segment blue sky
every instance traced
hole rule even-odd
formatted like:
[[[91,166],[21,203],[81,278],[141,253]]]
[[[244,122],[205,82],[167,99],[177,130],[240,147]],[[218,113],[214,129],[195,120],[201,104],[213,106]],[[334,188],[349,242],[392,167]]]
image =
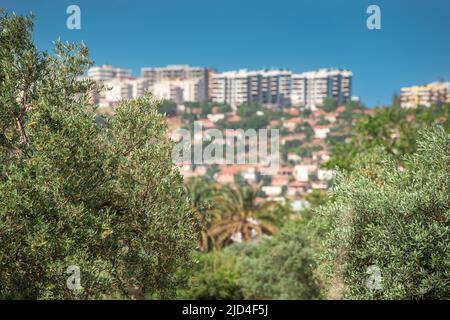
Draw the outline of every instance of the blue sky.
[[[217,0],[38,0],[0,0],[0,7],[22,14],[32,11],[36,15],[35,40],[40,49],[51,49],[53,41],[59,37],[63,40],[79,42],[83,41],[89,46],[92,59],[98,64],[106,63],[129,68],[137,75],[141,67],[171,64],[187,64],[214,67],[221,71],[239,68],[251,69],[276,67],[293,69],[294,73],[324,67],[350,68],[354,73],[354,95],[359,95],[365,104],[369,106],[390,102],[393,93],[403,86],[425,83],[441,79],[450,80],[450,0],[444,0]],[[366,29],[366,8],[371,4],[380,5],[382,14],[382,29],[374,31]],[[81,7],[81,30],[67,30],[66,25],[66,9],[71,3]]]

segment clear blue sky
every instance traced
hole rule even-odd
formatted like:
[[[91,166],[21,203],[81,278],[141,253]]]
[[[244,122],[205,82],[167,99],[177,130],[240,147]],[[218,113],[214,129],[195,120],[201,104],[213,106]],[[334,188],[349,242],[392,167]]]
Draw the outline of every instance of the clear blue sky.
[[[221,71],[239,68],[253,69],[271,67],[289,68],[296,72],[325,67],[350,68],[354,73],[354,87],[353,94],[361,96],[363,102],[370,106],[390,102],[392,94],[402,86],[425,83],[441,79],[450,80],[450,0],[219,0],[29,0],[0,0],[0,7],[22,14],[32,11],[36,16],[35,39],[40,49],[50,49],[53,41],[59,37],[63,40],[78,42],[82,40],[90,47],[91,56],[97,64],[107,63],[132,69],[137,75],[141,67],[171,64],[187,64],[214,67]],[[382,30],[372,32],[366,28],[366,8],[371,4],[380,5],[382,12]],[[82,30],[67,30],[66,25],[66,7],[71,4],[77,4],[81,7]]]

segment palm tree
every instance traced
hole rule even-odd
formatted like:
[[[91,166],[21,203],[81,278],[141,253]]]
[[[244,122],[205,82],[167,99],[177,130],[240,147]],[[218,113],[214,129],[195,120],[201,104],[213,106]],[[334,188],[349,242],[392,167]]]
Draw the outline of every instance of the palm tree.
[[[210,203],[211,197],[214,191],[214,187],[206,182],[200,178],[191,178],[186,185],[186,189],[189,199],[191,205],[196,214],[196,215],[201,226],[201,229],[199,243],[199,247],[200,251],[204,252],[208,250],[209,246],[209,242],[207,231],[211,224],[212,217],[212,213]]]
[[[277,227],[274,226],[274,220],[269,209],[273,204],[268,202],[261,204],[256,203],[257,194],[257,190],[247,187],[239,187],[235,189],[228,187],[224,187],[219,195],[214,198],[214,211],[219,218],[213,222],[208,234],[214,241],[215,246],[219,248],[224,245],[231,243],[238,237],[247,242],[254,240],[265,234],[271,235],[277,231]]]

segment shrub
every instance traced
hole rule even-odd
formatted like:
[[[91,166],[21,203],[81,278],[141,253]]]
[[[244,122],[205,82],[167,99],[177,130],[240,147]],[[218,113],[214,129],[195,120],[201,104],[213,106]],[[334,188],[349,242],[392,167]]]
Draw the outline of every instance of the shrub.
[[[450,293],[448,280],[450,276],[449,226],[450,210],[449,138],[441,126],[422,133],[418,142],[418,151],[404,158],[403,167],[399,167],[398,162],[383,152],[373,154],[357,164],[353,172],[339,174],[329,203],[319,209],[320,219],[328,225],[321,259],[323,265],[318,272],[323,275],[329,286],[342,289],[341,293],[344,298],[357,299],[450,299]],[[367,281],[375,275],[370,275],[370,265],[379,268],[381,284],[378,288],[367,286]]]
[[[116,293],[141,298],[147,293],[164,298],[173,296],[175,289],[174,274],[178,267],[189,261],[197,239],[197,224],[183,188],[182,178],[173,165],[171,159],[171,142],[167,134],[167,125],[162,115],[158,114],[156,103],[149,97],[123,102],[117,107],[114,118],[96,122],[95,106],[89,103],[91,95],[99,90],[93,82],[79,79],[90,64],[86,47],[56,42],[55,56],[38,52],[31,40],[32,19],[0,13],[0,145],[0,298],[25,299],[99,298]],[[81,289],[71,290],[66,285],[66,269],[73,264],[81,269]]]
[[[267,237],[257,244],[235,245],[230,247],[229,250],[233,250],[238,252],[239,269],[241,270],[241,276],[238,282],[241,286],[246,299],[287,299],[291,300],[302,299],[316,299],[320,297],[320,293],[318,285],[314,278],[313,272],[315,265],[310,244],[309,233],[308,227],[302,222],[293,222],[288,224],[276,235],[270,238]]]

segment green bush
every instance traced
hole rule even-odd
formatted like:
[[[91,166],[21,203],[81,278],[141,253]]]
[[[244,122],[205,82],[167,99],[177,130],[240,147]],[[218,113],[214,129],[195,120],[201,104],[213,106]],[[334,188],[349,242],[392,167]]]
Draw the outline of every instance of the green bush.
[[[186,284],[184,290],[179,290],[178,295],[178,299],[213,300],[238,300],[244,298],[241,287],[238,283],[240,273],[236,266],[235,257],[221,252],[211,252],[197,255],[198,260],[193,270],[182,270],[180,278],[185,278]]]
[[[320,298],[320,292],[319,287],[314,278],[313,272],[315,265],[310,244],[309,233],[308,227],[303,222],[293,222],[287,224],[278,234],[270,238],[266,238],[257,244],[244,244],[231,246],[228,250],[235,251],[239,261],[238,265],[241,272],[241,276],[238,282],[242,287],[243,292],[246,299],[287,299],[291,300],[300,299],[315,299]]]
[[[401,168],[395,159],[384,152],[374,153],[355,165],[354,171],[339,174],[329,202],[319,209],[319,218],[326,226],[325,240],[321,259],[322,265],[319,271],[331,291],[339,291],[334,297],[341,297],[352,299],[450,299],[449,285],[450,269],[449,229],[450,207],[449,137],[441,126],[420,134],[417,153],[404,157]],[[367,282],[370,278],[370,265],[380,269],[380,286],[376,288],[368,286]]]
[[[172,297],[175,291],[175,270],[189,261],[198,239],[195,217],[184,190],[182,178],[171,162],[171,145],[164,117],[158,113],[155,101],[148,97],[123,102],[117,107],[113,118],[96,121],[95,107],[90,102],[91,93],[99,92],[97,86],[89,80],[78,80],[90,64],[86,47],[57,42],[54,56],[37,51],[32,41],[32,19],[13,15],[8,16],[0,12],[0,270],[0,299],[53,299],[98,298],[117,294],[142,298],[146,293],[163,298]],[[81,288],[71,291],[66,284],[68,266],[79,266],[81,273]]]

